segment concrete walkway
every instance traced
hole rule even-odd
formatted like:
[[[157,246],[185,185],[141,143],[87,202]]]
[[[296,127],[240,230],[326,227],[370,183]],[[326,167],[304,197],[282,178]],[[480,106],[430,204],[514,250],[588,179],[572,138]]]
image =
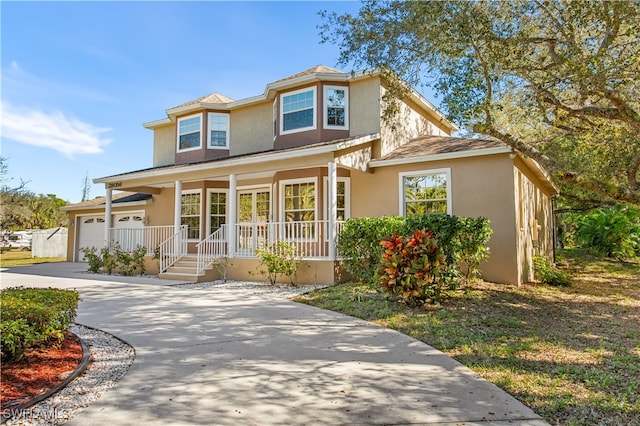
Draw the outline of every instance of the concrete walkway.
[[[396,332],[350,317],[292,302],[238,297],[229,291],[179,289],[167,286],[169,282],[151,278],[100,277],[82,272],[87,267],[81,264],[61,263],[15,268],[0,272],[1,287],[18,286],[76,288],[82,297],[76,322],[110,332],[130,343],[136,349],[136,359],[124,378],[113,388],[69,423],[73,425],[183,425],[356,424],[547,425],[534,412],[498,388],[432,347]]]

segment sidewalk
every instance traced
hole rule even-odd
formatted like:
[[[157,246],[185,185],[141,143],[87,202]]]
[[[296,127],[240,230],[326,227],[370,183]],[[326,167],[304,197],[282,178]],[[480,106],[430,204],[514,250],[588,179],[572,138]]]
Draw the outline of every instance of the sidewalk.
[[[295,424],[336,424],[547,425],[534,412],[500,389],[430,346],[391,330],[347,316],[284,300],[267,300],[252,296],[240,296],[230,290],[188,290],[169,287],[150,278],[126,278],[112,276],[104,282],[92,274],[81,273],[76,264],[49,264],[11,269],[0,274],[2,287],[21,285],[78,288],[82,298],[76,321],[111,333],[130,343],[136,349],[136,359],[124,378],[113,388],[69,423],[73,425],[99,424],[122,425]]]

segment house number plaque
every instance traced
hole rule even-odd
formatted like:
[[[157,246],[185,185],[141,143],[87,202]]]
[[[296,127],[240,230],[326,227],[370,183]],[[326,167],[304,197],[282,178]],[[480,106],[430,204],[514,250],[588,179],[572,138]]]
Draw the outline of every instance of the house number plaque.
[[[115,182],[107,183],[106,186],[107,189],[112,189],[121,188],[123,185],[122,181],[117,181],[119,182]]]

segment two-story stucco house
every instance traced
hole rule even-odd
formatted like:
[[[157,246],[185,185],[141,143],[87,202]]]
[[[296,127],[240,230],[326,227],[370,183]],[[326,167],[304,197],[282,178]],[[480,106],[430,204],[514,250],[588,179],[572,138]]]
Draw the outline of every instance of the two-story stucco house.
[[[496,282],[518,284],[532,279],[532,255],[552,253],[552,198],[557,192],[545,172],[535,163],[496,141],[451,137],[457,127],[416,91],[403,98],[394,124],[381,119],[386,85],[377,72],[346,73],[319,66],[266,85],[264,93],[236,101],[220,94],[212,94],[166,110],[166,117],[143,124],[153,132],[153,167],[95,179],[106,186],[106,198],[66,207],[70,220],[68,261],[82,261],[81,247],[102,246],[108,241],[117,241],[124,249],[145,244],[150,255],[159,249],[161,258],[155,268],[162,276],[212,280],[211,264],[221,257],[230,258],[229,278],[247,279],[259,264],[254,251],[261,245],[283,240],[293,243],[304,260],[298,274],[298,282],[334,283],[338,278],[335,242],[345,219],[356,217],[442,212],[460,216],[489,217],[494,233],[489,243],[492,257],[481,267],[485,279]]]

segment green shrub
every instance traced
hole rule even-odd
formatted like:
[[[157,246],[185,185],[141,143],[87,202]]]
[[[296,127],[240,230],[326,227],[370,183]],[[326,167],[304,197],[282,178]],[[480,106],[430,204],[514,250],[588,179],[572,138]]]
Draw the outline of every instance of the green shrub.
[[[447,289],[447,283],[441,279],[440,269],[446,265],[446,260],[440,249],[432,231],[417,230],[409,237],[392,236],[392,238],[383,240],[380,244],[384,248],[379,267],[379,280],[382,287],[385,291],[395,295],[399,295],[408,306],[421,306],[428,302],[433,303],[439,303],[443,291]]]
[[[361,218],[351,218],[346,221],[342,230],[338,235],[337,250],[342,259],[341,262],[345,270],[356,279],[363,281],[372,281],[375,276],[381,256],[384,250],[380,243],[384,239],[389,238],[393,235],[402,235],[405,228],[405,217],[387,216],[385,217]]]
[[[617,205],[612,207],[595,209],[578,219],[575,237],[579,245],[603,256],[621,259],[630,259],[640,257],[640,210],[623,205]]]
[[[381,255],[384,250],[380,245],[380,241],[388,239],[393,235],[410,236],[417,230],[432,230],[446,259],[446,265],[440,269],[440,278],[451,285],[462,278],[468,281],[478,275],[480,263],[488,258],[489,252],[486,245],[492,233],[488,219],[480,217],[476,218],[460,217],[444,214],[427,214],[429,215],[405,217],[391,216],[372,218],[352,218],[347,220],[338,238],[338,251],[342,259],[342,265],[351,275],[364,281],[372,281],[377,273]]]
[[[78,291],[57,289],[13,288],[0,291],[0,309],[2,313],[1,325],[0,348],[3,361],[12,362],[20,360],[23,356],[25,351],[34,347],[38,347],[49,344],[59,344],[64,338],[64,333],[75,318],[79,299]]]
[[[261,269],[259,272],[267,276],[268,280],[272,285],[276,283],[278,275],[284,274],[289,278],[290,284],[295,285],[295,278],[298,267],[300,263],[300,259],[297,255],[296,247],[284,241],[280,241],[267,247],[259,247],[256,252],[260,259],[260,265],[266,267],[266,269]]]
[[[115,243],[113,250],[114,250],[113,254],[115,261],[115,269],[124,276],[133,276],[136,271],[140,271],[140,275],[143,275],[145,271],[144,260],[146,253],[146,247],[139,245],[134,250],[133,252],[127,252],[122,250],[119,244]]]
[[[99,251],[94,247],[80,249],[83,253],[89,265],[89,271],[96,273],[102,271],[108,274],[112,274],[114,270],[126,276],[133,276],[137,270],[142,276],[145,272],[145,264],[144,259],[146,255],[146,247],[139,245],[131,252],[123,251],[120,245],[116,242],[110,247],[104,247]],[[159,249],[157,249],[158,257],[159,259]]]
[[[569,276],[563,271],[558,269],[547,257],[541,256],[533,256],[534,266],[534,270],[536,279],[546,284],[554,286],[570,286],[571,282]]]
[[[443,278],[451,284],[461,276],[467,282],[479,275],[479,264],[488,258],[489,251],[486,245],[493,232],[487,218],[480,217],[476,218],[454,216],[440,213],[407,217],[404,235],[409,235],[419,229],[432,230],[446,258],[446,266],[442,272]]]
[[[85,261],[86,259],[89,265],[88,270],[95,273],[99,272],[103,265],[103,261],[102,254],[98,254],[98,249],[95,247],[84,247],[79,250],[84,254]]]
[[[102,271],[107,273],[107,274],[111,275],[113,271],[116,266],[116,258],[115,253],[112,253],[109,247],[104,247],[100,250],[103,265],[102,267]]]
[[[3,318],[0,324],[0,335],[1,353],[3,362],[15,362],[21,360],[26,350],[33,346],[39,339],[39,335],[33,332],[26,320],[22,319],[13,320]]]

